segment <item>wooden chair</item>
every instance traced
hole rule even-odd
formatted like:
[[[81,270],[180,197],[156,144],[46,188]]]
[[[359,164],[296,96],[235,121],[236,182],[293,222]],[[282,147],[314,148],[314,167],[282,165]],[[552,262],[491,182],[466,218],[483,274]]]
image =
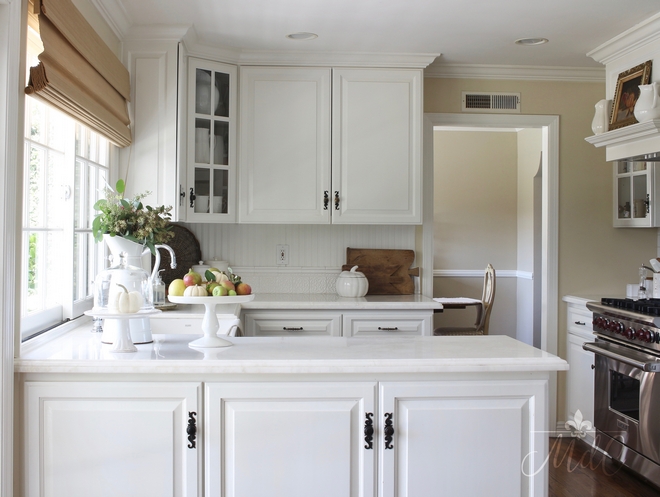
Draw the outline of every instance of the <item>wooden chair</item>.
[[[485,270],[484,279],[484,283],[481,300],[483,304],[478,307],[476,320],[474,326],[468,327],[439,327],[434,330],[434,336],[469,335],[487,335],[489,328],[489,320],[495,295],[496,285],[496,276],[495,271],[492,265],[489,263]]]

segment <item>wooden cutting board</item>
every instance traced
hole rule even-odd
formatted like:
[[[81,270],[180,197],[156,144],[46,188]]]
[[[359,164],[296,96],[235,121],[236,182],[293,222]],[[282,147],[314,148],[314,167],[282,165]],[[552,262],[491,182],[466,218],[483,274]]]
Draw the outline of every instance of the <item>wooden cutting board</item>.
[[[414,250],[384,249],[363,249],[347,248],[347,264],[342,266],[342,270],[350,270],[353,266],[358,265],[358,271],[363,273],[369,282],[368,295],[405,295],[414,293],[414,283],[412,276],[419,276],[419,268],[410,268],[415,258]]]

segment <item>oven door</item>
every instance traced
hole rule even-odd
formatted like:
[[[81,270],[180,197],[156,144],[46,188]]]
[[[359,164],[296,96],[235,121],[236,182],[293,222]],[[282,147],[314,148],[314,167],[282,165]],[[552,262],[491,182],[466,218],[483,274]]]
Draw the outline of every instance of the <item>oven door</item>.
[[[611,437],[631,449],[660,464],[660,425],[657,421],[660,415],[660,377],[654,372],[660,368],[658,358],[631,348],[606,341],[598,341],[594,343],[584,344],[584,348],[595,353],[595,371],[594,424],[597,430]]]

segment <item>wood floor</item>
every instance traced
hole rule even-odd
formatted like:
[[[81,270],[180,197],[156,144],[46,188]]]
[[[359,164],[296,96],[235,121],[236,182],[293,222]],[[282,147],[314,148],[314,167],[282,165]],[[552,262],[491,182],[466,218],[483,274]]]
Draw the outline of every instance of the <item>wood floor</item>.
[[[660,489],[646,483],[616,462],[603,455],[584,442],[575,438],[564,437],[550,439],[549,480],[549,497],[660,497]]]

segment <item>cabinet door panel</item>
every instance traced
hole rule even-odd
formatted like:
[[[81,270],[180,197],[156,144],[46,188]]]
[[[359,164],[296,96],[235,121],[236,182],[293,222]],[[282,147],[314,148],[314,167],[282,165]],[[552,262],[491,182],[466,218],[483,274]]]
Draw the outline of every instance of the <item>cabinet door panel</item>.
[[[385,413],[393,413],[394,436],[391,449],[386,449],[379,439],[379,457],[382,477],[379,495],[385,497],[433,497],[466,495],[483,495],[507,497],[542,495],[547,481],[547,469],[543,469],[534,477],[527,477],[541,466],[548,447],[545,414],[546,381],[513,382],[501,381],[488,382],[457,381],[438,383],[385,383],[380,386],[381,424]]]
[[[26,405],[27,453],[26,484],[28,496],[69,497],[131,497],[196,496],[197,492],[198,450],[187,448],[186,430],[189,411],[198,412],[198,383],[165,384],[161,383],[55,383],[27,382],[26,387]]]
[[[363,436],[365,412],[373,412],[375,393],[375,383],[328,384],[324,383],[276,384],[207,384],[205,425],[208,441],[206,448],[206,495],[212,496],[235,497],[244,495],[301,497],[374,496],[374,449],[365,449]]]
[[[577,410],[580,410],[583,420],[593,423],[594,417],[594,371],[593,366],[595,362],[594,354],[583,349],[582,346],[587,340],[571,333],[567,335],[568,340],[567,347],[567,354],[566,358],[571,368],[566,372],[567,398],[567,420],[573,420]],[[588,435],[592,440],[595,434],[594,431],[590,431]]]
[[[240,222],[309,223],[329,223],[331,207],[324,207],[324,192],[330,189],[330,68],[276,68],[248,67],[241,69],[241,115]]]
[[[422,117],[421,88],[422,74],[419,70],[333,69],[333,134],[332,179],[333,191],[339,191],[339,210],[333,210],[333,223],[348,223],[421,224],[421,123]]]

